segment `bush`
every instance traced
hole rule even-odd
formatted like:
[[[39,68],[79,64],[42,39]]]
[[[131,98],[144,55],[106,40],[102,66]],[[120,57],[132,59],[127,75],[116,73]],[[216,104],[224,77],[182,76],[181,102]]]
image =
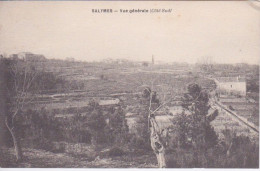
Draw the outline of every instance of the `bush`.
[[[40,149],[52,152],[54,148],[54,144],[49,140],[45,139],[41,139],[41,141],[38,140],[40,139],[37,139],[33,140],[33,148],[38,149]]]
[[[234,111],[235,109],[230,105],[229,104],[229,109]]]
[[[176,156],[171,154],[167,155],[166,156],[166,164],[167,168],[181,168],[181,166],[178,162],[177,159],[180,158],[180,155]]]
[[[115,157],[124,155],[125,153],[123,150],[118,147],[114,147],[111,149],[110,150],[108,154],[110,157]]]
[[[50,151],[54,153],[64,153],[65,152],[65,148],[66,144],[64,142],[60,142],[58,143],[53,143],[53,146],[51,150]]]
[[[129,145],[136,150],[137,150],[141,149],[147,151],[145,152],[151,151],[151,149],[150,140],[146,138],[137,136],[135,135],[133,135],[130,140],[130,141]]]

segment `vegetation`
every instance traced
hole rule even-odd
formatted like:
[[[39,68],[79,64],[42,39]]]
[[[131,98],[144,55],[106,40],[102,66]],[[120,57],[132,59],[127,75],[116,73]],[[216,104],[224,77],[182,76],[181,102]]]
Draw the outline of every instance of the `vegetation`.
[[[199,159],[198,160],[198,156],[202,156],[205,160],[208,156],[208,151],[212,149],[218,142],[218,138],[214,128],[210,125],[210,121],[207,117],[209,113],[208,112],[210,107],[208,103],[209,99],[207,92],[203,91],[199,85],[195,84],[191,84],[187,86],[188,92],[183,99],[183,106],[185,110],[175,119],[173,125],[175,125],[176,136],[175,143],[171,143],[175,146],[169,148],[176,148],[179,150],[184,152],[188,151],[192,157],[191,161],[188,161],[190,167],[209,167]],[[202,162],[202,164],[198,163]]]
[[[245,135],[237,135],[232,131],[228,129],[222,132],[225,138],[220,138],[210,123],[215,118],[209,117],[211,107],[209,94],[216,86],[213,81],[208,79],[201,74],[200,70],[189,70],[187,65],[176,65],[177,69],[172,71],[173,66],[155,66],[146,65],[136,66],[132,63],[128,72],[128,65],[116,64],[88,63],[73,61],[50,60],[40,61],[26,61],[17,59],[1,58],[0,63],[1,76],[0,83],[1,102],[0,135],[4,141],[0,141],[0,167],[21,167],[24,162],[32,164],[41,153],[47,156],[46,151],[55,156],[57,152],[63,161],[66,155],[72,162],[83,161],[80,166],[87,167],[100,167],[117,166],[111,162],[125,162],[132,161],[129,165],[119,165],[123,167],[156,167],[156,162],[161,167],[186,167],[191,168],[198,167],[217,168],[258,168],[258,142],[254,142]],[[173,120],[171,129],[158,130],[156,116],[162,113],[169,115],[168,108],[177,104],[181,103],[183,111],[178,113]],[[240,73],[245,69],[252,66],[239,66],[235,67],[223,65],[205,64],[201,69],[213,74],[217,71],[225,72],[232,71]],[[256,80],[250,75],[249,89],[252,93],[258,92]],[[118,99],[120,103],[108,105],[99,104],[100,99],[104,100]],[[8,158],[14,158],[11,147],[15,147],[17,162]],[[258,117],[258,108],[256,108],[252,116],[254,120]],[[105,163],[111,161],[106,166],[97,164],[99,160]],[[140,68],[142,72],[136,73],[129,70]],[[156,78],[152,85],[146,85],[152,78]],[[38,155],[28,156],[34,149]],[[129,126],[129,121],[134,122],[134,128]],[[5,161],[2,156],[7,156],[9,162]],[[36,165],[31,166],[47,167],[47,165]],[[80,100],[84,105],[77,105]],[[58,103],[65,104],[58,108]],[[57,167],[54,162],[51,166]],[[166,72],[161,69],[168,69]],[[126,115],[129,111],[131,115]]]

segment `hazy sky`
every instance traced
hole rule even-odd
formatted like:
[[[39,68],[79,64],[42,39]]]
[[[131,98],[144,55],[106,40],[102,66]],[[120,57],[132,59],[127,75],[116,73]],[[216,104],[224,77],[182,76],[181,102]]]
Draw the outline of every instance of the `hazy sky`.
[[[114,2],[85,2],[81,1],[73,2],[69,1],[57,2],[5,2],[0,2],[0,53],[5,53],[9,54],[27,51],[42,54],[49,58],[56,58],[63,59],[67,57],[74,57],[75,59],[88,61],[101,60],[107,58],[124,58],[136,60],[151,60],[151,56],[154,55],[155,59],[170,62],[176,61],[193,63],[203,56],[211,56],[215,62],[222,63],[236,63],[240,62],[255,63],[259,63],[260,53],[260,11],[249,5],[247,1],[209,2],[186,2],[182,1],[169,2]],[[136,14],[124,14],[120,13],[106,14],[93,14],[90,10],[102,8],[123,9],[132,9],[171,8],[174,12],[167,14],[160,13]]]

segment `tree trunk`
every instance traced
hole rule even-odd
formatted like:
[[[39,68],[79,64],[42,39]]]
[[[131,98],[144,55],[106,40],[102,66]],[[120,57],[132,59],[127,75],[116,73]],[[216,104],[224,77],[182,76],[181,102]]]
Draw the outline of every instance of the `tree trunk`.
[[[160,152],[157,154],[156,155],[158,163],[158,167],[161,168],[166,168],[165,153],[164,149],[162,152]]]
[[[231,153],[231,150],[233,143],[231,142],[228,148],[227,153],[226,152],[227,157],[230,157]]]
[[[12,136],[15,149],[16,157],[17,161],[21,161],[23,159],[23,155],[21,146],[19,136],[18,138],[15,132],[16,131],[11,131],[11,134]]]
[[[18,162],[23,160],[23,155],[21,146],[19,137],[17,136],[16,131],[14,127],[10,128],[10,127],[6,121],[6,125],[12,137],[15,150],[16,160]]]
[[[156,154],[158,165],[159,168],[164,168],[166,167],[165,152],[165,148],[162,142],[161,143],[161,138],[159,133],[159,129],[156,122],[154,118],[150,118],[151,127],[150,128],[150,134],[151,146],[155,154]]]

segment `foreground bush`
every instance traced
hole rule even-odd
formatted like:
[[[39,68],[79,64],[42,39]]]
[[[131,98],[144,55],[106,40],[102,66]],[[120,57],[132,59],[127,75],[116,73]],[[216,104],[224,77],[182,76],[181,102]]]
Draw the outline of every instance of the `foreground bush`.
[[[258,144],[250,141],[248,137],[244,136],[236,136],[232,138],[232,146],[230,146],[230,142],[226,141],[219,141],[218,144],[211,148],[206,150],[207,151],[196,148],[177,148],[170,152],[167,156],[167,167],[172,168],[180,168],[178,167],[185,168],[259,168],[259,149]]]
[[[122,149],[118,147],[115,147],[111,149],[110,150],[108,154],[111,158],[112,157],[121,156],[125,154],[125,153]]]

